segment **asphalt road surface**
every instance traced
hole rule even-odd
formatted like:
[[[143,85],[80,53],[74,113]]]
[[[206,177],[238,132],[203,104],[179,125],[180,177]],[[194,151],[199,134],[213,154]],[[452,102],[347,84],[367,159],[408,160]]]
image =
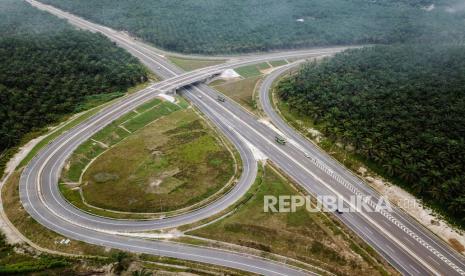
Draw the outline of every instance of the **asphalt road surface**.
[[[406,214],[395,207],[387,220],[391,220],[391,226],[388,221],[381,220],[380,224],[385,226],[388,231],[386,234],[388,239],[394,230],[396,234],[395,238],[400,240],[400,244],[408,247],[404,250],[409,250],[419,258],[423,259],[424,263],[431,267],[431,271],[425,270],[424,272],[417,268],[412,263],[399,260],[396,250],[399,246],[380,243],[371,244],[377,248],[387,259],[396,258],[390,262],[396,266],[400,266],[399,270],[407,274],[416,274],[417,270],[422,273],[429,274],[433,273],[444,275],[449,275],[458,274],[463,275],[464,259],[445,243]],[[281,131],[305,153],[318,160],[320,167],[324,167],[334,175],[347,182],[352,186],[355,191],[364,195],[369,195],[376,199],[380,195],[370,187],[322,150],[288,125],[274,109],[270,97],[270,91],[275,80],[293,68],[300,66],[300,61],[295,63],[284,66],[276,70],[266,77],[261,86],[259,92],[260,103],[264,111],[274,125]],[[371,230],[359,224],[354,223],[352,213],[337,215],[342,221],[366,240],[372,240],[375,229]],[[453,269],[454,263],[457,267]],[[308,190],[312,190],[310,186]]]
[[[62,197],[57,188],[58,176],[65,161],[77,146],[107,124],[163,91],[184,87],[188,84],[198,84],[182,90],[183,94],[214,122],[236,146],[245,162],[250,164],[237,187],[245,189],[236,193],[236,197],[246,190],[256,172],[256,164],[252,159],[250,145],[259,150],[311,194],[318,195],[331,195],[340,197],[348,207],[352,205],[350,198],[355,195],[372,197],[371,204],[380,197],[364,183],[286,125],[281,125],[272,117],[279,130],[265,124],[231,100],[222,103],[217,101],[218,92],[198,82],[225,69],[266,61],[288,58],[316,57],[341,51],[345,47],[309,50],[248,56],[220,65],[183,73],[151,48],[138,41],[134,41],[108,28],[91,23],[37,2],[30,0],[33,5],[67,19],[79,27],[103,33],[136,56],[159,76],[167,79],[144,90],[122,99],[58,138],[44,149],[26,168],[21,176],[20,189],[21,201],[28,212],[43,225],[66,236],[92,243],[133,251],[149,253],[228,266],[262,274],[291,275],[303,273],[288,266],[253,257],[245,257],[239,254],[227,253],[214,249],[201,249],[190,246],[123,237],[116,232],[156,229],[187,223],[218,212],[231,204],[226,197],[219,199],[227,202],[196,215],[188,214],[156,221],[113,220],[89,215],[69,205]],[[370,244],[402,273],[412,275],[440,274],[445,275],[464,275],[465,264],[462,257],[403,212],[394,208],[393,212],[379,211],[375,212],[359,211],[335,215]],[[284,146],[275,143],[274,138],[278,133],[290,141]],[[204,250],[190,254],[194,250]]]

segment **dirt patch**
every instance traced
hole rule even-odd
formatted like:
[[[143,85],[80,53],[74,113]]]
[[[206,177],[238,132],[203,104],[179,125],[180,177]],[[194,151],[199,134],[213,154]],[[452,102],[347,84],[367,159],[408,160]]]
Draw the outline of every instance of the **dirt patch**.
[[[465,247],[457,240],[453,238],[449,239],[449,242],[454,249],[461,253],[463,253],[465,251]]]
[[[259,70],[262,74],[266,75],[269,74],[277,68],[270,67],[272,68],[264,69]]]
[[[151,179],[146,191],[149,193],[162,194],[167,194],[171,192],[178,187],[184,183],[174,178],[174,176],[180,172],[180,168],[176,168],[162,173],[157,177],[153,177],[155,178]]]

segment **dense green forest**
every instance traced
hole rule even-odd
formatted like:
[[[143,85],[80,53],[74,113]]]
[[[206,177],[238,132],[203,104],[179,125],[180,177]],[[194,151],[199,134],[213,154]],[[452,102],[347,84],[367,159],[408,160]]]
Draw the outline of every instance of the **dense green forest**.
[[[95,22],[121,30],[125,30],[158,46],[169,50],[190,53],[229,53],[328,45],[382,43],[430,40],[433,36],[435,40],[441,40],[445,37],[459,39],[463,37],[465,26],[465,13],[457,6],[460,0],[379,0],[375,1],[363,0],[177,0],[141,0],[137,1],[115,0],[42,0],[45,2],[87,18]]]
[[[64,21],[32,7],[23,1],[9,0],[1,0],[0,5],[0,168],[2,173],[6,161],[25,134],[57,121],[64,115],[80,110],[87,97],[104,93],[114,95],[146,79],[146,70],[137,60],[102,36],[74,29]]]
[[[278,94],[295,112],[307,116],[331,139],[355,147],[356,152],[379,165],[386,174],[400,180],[406,188],[435,206],[438,206],[462,225],[465,225],[465,50],[465,46],[439,45],[435,46],[413,45],[399,45],[397,46],[382,46],[348,51],[318,64],[314,63],[304,67],[299,73],[279,83]]]

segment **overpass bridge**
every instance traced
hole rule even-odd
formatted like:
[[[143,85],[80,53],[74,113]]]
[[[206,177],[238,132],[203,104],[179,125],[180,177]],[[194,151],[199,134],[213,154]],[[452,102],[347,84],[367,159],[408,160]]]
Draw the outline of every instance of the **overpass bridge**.
[[[221,75],[226,69],[221,69],[217,70],[212,70],[198,76],[193,76],[186,79],[181,80],[177,83],[170,85],[162,90],[159,90],[160,92],[165,94],[176,95],[176,91],[183,88],[193,85],[196,85],[202,83],[208,83],[212,80]]]

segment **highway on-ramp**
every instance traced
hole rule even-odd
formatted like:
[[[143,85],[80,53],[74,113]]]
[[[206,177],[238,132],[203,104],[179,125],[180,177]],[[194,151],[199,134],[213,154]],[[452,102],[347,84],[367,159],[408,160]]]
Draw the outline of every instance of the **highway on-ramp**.
[[[159,75],[167,79],[139,92],[122,99],[61,136],[43,150],[25,169],[21,177],[20,188],[21,199],[27,211],[42,224],[57,232],[75,239],[116,248],[204,262],[232,267],[263,274],[290,275],[304,273],[283,264],[278,264],[255,257],[246,257],[239,254],[210,249],[124,237],[115,232],[156,229],[193,222],[189,219],[173,217],[165,220],[146,221],[114,220],[91,216],[69,205],[58,192],[57,183],[60,171],[66,159],[78,145],[107,124],[163,91],[168,91],[201,81],[226,69],[271,60],[300,57],[313,57],[332,54],[345,48],[331,48],[248,56],[228,63],[183,73],[141,42],[135,42],[108,28],[96,25],[35,1],[29,0],[31,4],[69,20],[80,27],[105,34],[139,58]],[[260,121],[254,116],[230,100],[223,103],[217,101],[218,92],[202,84],[185,88],[183,94],[204,112],[234,144],[239,150],[246,163],[250,161],[249,173],[241,176],[242,184],[236,187],[247,187],[254,176],[256,168],[252,159],[249,144],[259,150],[311,194],[318,195],[329,195],[341,197],[347,205],[351,205],[350,198],[355,195],[372,195],[376,199],[378,195],[336,162],[329,162],[324,153],[316,151],[284,127],[279,131]],[[392,212],[366,212],[362,210],[358,212],[345,213],[337,216],[376,249],[400,271],[405,274],[416,275],[438,274],[449,275],[457,274],[464,275],[465,264],[462,258],[420,225],[399,210]],[[232,199],[198,216],[194,220],[216,213],[232,203]],[[274,137],[278,134],[288,137],[289,143],[283,146],[274,143]],[[306,150],[312,157],[307,159]]]

